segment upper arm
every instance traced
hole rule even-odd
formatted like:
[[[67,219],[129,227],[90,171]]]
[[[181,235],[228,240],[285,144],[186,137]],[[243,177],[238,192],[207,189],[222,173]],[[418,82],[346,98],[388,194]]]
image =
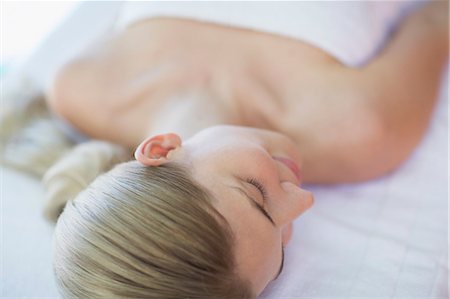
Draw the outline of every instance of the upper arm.
[[[433,110],[438,97],[442,75],[448,63],[449,50],[448,45],[448,1],[433,1],[407,18],[394,34],[384,50],[374,60],[361,70],[361,87],[370,100],[370,107],[378,114],[385,133],[387,155],[392,161],[393,166],[397,165],[407,158],[422,139],[428,127]]]
[[[318,79],[309,84],[309,91],[301,96],[308,99],[308,105],[298,105],[297,110],[292,112],[293,117],[285,124],[284,131],[295,137],[304,158],[305,181],[316,183],[333,183],[362,181],[385,175],[400,165],[408,158],[422,138],[427,129],[436,94],[439,76],[414,83],[414,75],[405,74],[397,79],[389,77],[402,72],[398,65],[386,65],[386,76],[382,76],[370,68],[355,69],[335,64],[327,67],[317,73]],[[307,88],[300,88],[304,94]]]

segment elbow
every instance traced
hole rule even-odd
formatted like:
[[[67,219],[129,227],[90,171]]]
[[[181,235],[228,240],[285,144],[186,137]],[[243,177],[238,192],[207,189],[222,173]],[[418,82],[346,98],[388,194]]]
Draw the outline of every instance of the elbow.
[[[367,130],[367,134],[361,140],[354,150],[350,151],[351,157],[348,158],[357,163],[349,163],[350,167],[349,172],[352,181],[358,182],[373,179],[387,175],[391,173],[397,169],[407,161],[417,147],[426,131],[426,127],[409,126],[407,123],[400,126],[395,126],[390,122],[381,117],[377,117],[376,122]]]
[[[386,132],[383,143],[379,152],[373,153],[374,157],[374,161],[370,175],[374,177],[382,176],[391,173],[403,165],[411,157],[415,150],[422,140],[425,130],[418,130],[407,134],[403,134],[400,132]]]

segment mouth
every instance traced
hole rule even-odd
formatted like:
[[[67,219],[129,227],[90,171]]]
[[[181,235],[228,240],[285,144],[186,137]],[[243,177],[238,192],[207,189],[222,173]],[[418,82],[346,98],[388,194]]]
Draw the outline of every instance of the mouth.
[[[298,184],[300,184],[302,179],[301,174],[300,168],[298,166],[295,162],[287,158],[281,157],[273,157],[273,159],[278,161],[284,164],[285,165],[293,172],[296,177],[298,181]]]

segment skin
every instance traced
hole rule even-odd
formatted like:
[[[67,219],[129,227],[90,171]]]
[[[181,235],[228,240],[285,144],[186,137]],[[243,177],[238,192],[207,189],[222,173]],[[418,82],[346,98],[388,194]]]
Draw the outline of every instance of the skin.
[[[441,75],[448,59],[448,1],[431,1],[431,3],[408,16],[403,22],[382,51],[366,66],[356,69],[341,64],[325,52],[301,41],[253,31],[186,20],[163,18],[154,18],[137,23],[117,35],[107,37],[93,45],[60,70],[47,92],[50,107],[88,136],[111,141],[128,147],[131,151],[149,135],[175,131],[184,139],[209,126],[227,124],[261,128],[285,134],[295,141],[303,157],[304,181],[311,183],[329,183],[358,182],[385,175],[405,161],[420,141],[427,128],[437,95]]]
[[[98,42],[61,69],[47,92],[48,103],[55,113],[71,122],[77,129],[91,137],[111,141],[136,151],[136,160],[150,166],[158,166],[172,159],[189,164],[197,180],[217,195],[216,207],[231,225],[238,240],[236,256],[241,274],[250,279],[257,294],[277,275],[281,261],[281,244],[286,245],[291,235],[291,222],[312,204],[312,195],[299,187],[294,175],[286,166],[272,157],[279,156],[293,159],[302,168],[302,183],[337,183],[362,181],[388,174],[408,158],[426,131],[437,95],[441,75],[448,60],[448,1],[433,1],[406,18],[385,48],[367,66],[357,69],[346,67],[326,53],[303,42],[248,30],[178,19],[156,18],[139,22],[121,33]],[[263,206],[274,221],[275,227],[234,187],[239,186],[261,205],[262,199],[256,188],[246,182],[238,183],[232,175],[253,176],[263,183],[269,196]]]

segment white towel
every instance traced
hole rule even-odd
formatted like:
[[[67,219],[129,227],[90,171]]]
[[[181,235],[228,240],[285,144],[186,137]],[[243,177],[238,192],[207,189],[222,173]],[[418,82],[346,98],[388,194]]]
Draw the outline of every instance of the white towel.
[[[369,61],[384,44],[392,30],[407,12],[419,6],[423,1],[409,1],[327,1],[269,2],[252,1],[248,2],[217,2],[163,1],[125,2],[118,19],[117,28],[122,29],[134,22],[147,18],[158,17],[174,17],[192,19],[277,34],[307,42],[329,53],[346,65],[357,67],[362,65]]]

